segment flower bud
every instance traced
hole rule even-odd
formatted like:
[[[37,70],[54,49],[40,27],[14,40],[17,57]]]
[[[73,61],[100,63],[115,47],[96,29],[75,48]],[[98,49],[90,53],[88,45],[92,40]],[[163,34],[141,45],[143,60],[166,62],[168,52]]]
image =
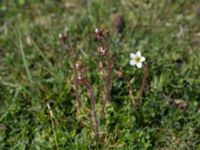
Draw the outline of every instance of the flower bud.
[[[65,34],[60,34],[58,35],[59,39],[59,40],[61,44],[65,44],[67,40],[67,35]]]

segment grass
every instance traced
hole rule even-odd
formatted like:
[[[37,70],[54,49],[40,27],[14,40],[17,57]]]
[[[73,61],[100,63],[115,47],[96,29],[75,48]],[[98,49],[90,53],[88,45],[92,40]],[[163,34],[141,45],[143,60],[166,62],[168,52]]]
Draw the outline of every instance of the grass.
[[[0,4],[0,102],[0,149],[18,150],[29,149],[124,149],[196,149],[200,149],[200,103],[200,60],[200,33],[200,12],[200,2],[189,0],[166,1],[154,0],[150,1],[140,0],[123,0],[119,1],[113,0],[93,0],[68,2],[63,0],[57,1],[37,0],[23,1],[3,0]],[[99,76],[97,47],[100,43],[95,41],[92,33],[98,26],[110,30],[110,46],[113,57],[114,68],[111,95],[111,101],[107,108],[106,119],[99,119],[99,131],[101,138],[96,142],[90,115],[90,101],[84,88],[82,92],[81,99],[87,108],[79,115],[76,111],[77,107],[72,86],[72,77],[71,62],[69,56],[61,47],[57,35],[62,32],[67,26],[69,35],[77,40],[77,47],[80,59],[87,65],[89,78],[93,86],[97,103],[96,106],[99,117],[101,108],[101,96],[103,81]],[[139,91],[143,75],[143,70],[129,65],[129,54],[140,49],[148,62],[148,84],[139,107],[133,107],[131,103],[132,99],[129,93],[130,88],[127,84],[130,80],[134,95]],[[123,33],[117,33],[114,28],[114,13],[120,14],[124,21]],[[123,78],[119,78],[118,72],[123,72]]]

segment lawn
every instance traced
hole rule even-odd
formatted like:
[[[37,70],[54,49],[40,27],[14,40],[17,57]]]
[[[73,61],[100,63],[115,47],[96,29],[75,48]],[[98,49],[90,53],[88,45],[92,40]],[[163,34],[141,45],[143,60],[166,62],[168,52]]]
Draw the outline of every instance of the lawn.
[[[145,150],[200,150],[200,1],[196,0],[63,0],[1,0],[0,5],[0,150],[87,150],[92,149]],[[142,62],[142,67],[129,62],[140,52],[143,57],[138,57],[136,61],[146,60]]]

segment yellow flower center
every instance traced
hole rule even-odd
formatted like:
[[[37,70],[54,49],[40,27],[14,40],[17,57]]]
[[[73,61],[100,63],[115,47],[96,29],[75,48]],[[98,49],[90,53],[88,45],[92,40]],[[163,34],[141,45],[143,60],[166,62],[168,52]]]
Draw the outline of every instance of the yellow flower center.
[[[138,64],[139,63],[141,62],[141,57],[136,57],[135,60]]]

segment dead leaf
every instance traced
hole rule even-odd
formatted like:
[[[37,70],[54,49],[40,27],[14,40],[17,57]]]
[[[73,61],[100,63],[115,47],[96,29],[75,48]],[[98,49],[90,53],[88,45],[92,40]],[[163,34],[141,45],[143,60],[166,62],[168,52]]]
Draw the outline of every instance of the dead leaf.
[[[173,101],[175,105],[181,109],[186,109],[188,105],[187,102],[181,99],[174,99]]]

